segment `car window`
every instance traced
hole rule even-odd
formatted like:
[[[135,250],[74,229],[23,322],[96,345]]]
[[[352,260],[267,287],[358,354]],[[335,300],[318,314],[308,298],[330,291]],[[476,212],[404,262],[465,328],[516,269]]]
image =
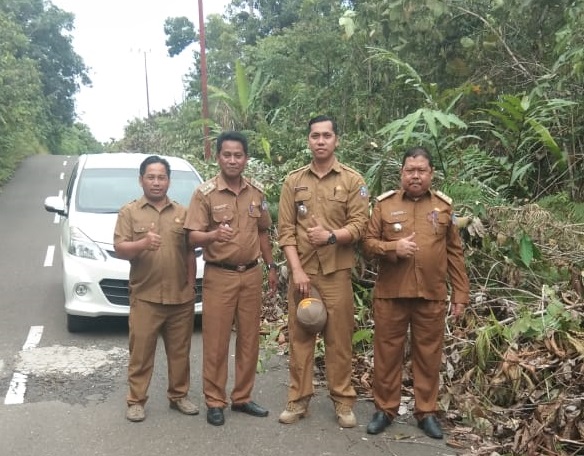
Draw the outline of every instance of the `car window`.
[[[71,198],[74,186],[74,182],[75,182],[79,166],[79,165],[78,161],[74,166],[69,179],[65,195],[65,204],[68,209],[71,203]]]
[[[76,196],[76,209],[81,212],[106,213],[117,213],[122,206],[130,201],[140,198],[143,193],[138,180],[138,171],[134,169],[84,169],[80,176]],[[167,196],[185,206],[189,204],[192,193],[201,182],[197,174],[191,171],[172,170],[170,186]]]

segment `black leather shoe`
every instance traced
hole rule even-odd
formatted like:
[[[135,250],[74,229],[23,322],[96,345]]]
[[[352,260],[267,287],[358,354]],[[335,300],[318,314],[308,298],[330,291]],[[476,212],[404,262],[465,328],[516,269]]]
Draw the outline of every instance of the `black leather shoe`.
[[[254,402],[252,401],[246,403],[240,404],[232,404],[231,409],[234,411],[242,412],[256,417],[265,417],[269,415],[269,411],[260,406]]]
[[[217,426],[223,425],[225,423],[223,409],[219,407],[210,407],[207,411],[207,422],[212,425]]]
[[[440,424],[437,419],[434,415],[429,415],[424,418],[418,422],[418,427],[423,430],[426,435],[432,438],[439,439],[443,439],[443,433]]]
[[[366,429],[368,434],[378,434],[381,432],[392,423],[392,419],[386,415],[383,411],[376,411],[373,416]]]

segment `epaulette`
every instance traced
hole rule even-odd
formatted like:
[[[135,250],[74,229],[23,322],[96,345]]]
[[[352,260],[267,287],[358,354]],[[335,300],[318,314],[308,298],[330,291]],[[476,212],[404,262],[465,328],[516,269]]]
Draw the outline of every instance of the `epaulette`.
[[[309,168],[310,164],[304,166],[294,170],[288,173],[288,177],[298,173],[304,171]]]
[[[395,190],[390,190],[376,197],[377,202],[378,201],[381,201],[397,193],[397,191]]]
[[[436,196],[445,202],[449,205],[452,205],[453,200],[450,197],[438,190],[434,191],[434,193]]]
[[[353,168],[343,163],[339,162],[339,164],[341,168],[354,174],[356,174],[360,176],[360,173]]]
[[[216,185],[214,179],[207,181],[200,186],[199,189],[202,194],[206,196],[207,195],[216,188]]]
[[[263,193],[264,191],[264,185],[260,182],[257,180],[253,178],[246,178],[246,179],[249,184]]]

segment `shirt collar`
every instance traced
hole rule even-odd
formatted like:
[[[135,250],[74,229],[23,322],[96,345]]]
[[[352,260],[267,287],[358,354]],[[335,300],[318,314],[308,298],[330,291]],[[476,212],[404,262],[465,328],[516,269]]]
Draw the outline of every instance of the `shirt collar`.
[[[151,203],[150,204],[144,195],[138,200],[138,204],[140,208],[142,208],[147,205],[154,207]],[[174,205],[174,202],[167,197],[169,196],[166,196],[166,203],[163,209],[167,207],[167,206],[171,206]]]
[[[217,190],[221,191],[229,188],[225,180],[221,174],[217,174],[216,180]],[[246,178],[242,175],[241,176],[241,184],[240,189],[242,189],[248,186],[248,183]]]
[[[332,165],[328,173],[326,174],[328,174],[333,171],[337,173],[341,173],[341,165],[336,156],[334,156]],[[309,168],[312,173],[316,175],[317,174],[316,169],[314,166],[314,162],[312,160],[309,165]]]

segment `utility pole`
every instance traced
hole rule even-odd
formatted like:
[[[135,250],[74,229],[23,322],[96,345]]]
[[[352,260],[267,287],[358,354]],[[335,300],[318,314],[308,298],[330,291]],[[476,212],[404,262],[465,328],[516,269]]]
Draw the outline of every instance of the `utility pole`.
[[[147,55],[146,51],[143,52],[144,58],[145,82],[146,90],[147,115],[148,119],[150,119],[151,115],[150,109],[149,90],[148,74],[147,61]]]
[[[205,40],[205,31],[203,7],[203,0],[198,0],[199,18],[200,49],[201,57],[201,79],[202,111],[203,122],[204,144],[204,156],[205,160],[209,160],[211,156],[211,148],[209,136],[209,119],[208,106],[207,83],[206,47]]]

